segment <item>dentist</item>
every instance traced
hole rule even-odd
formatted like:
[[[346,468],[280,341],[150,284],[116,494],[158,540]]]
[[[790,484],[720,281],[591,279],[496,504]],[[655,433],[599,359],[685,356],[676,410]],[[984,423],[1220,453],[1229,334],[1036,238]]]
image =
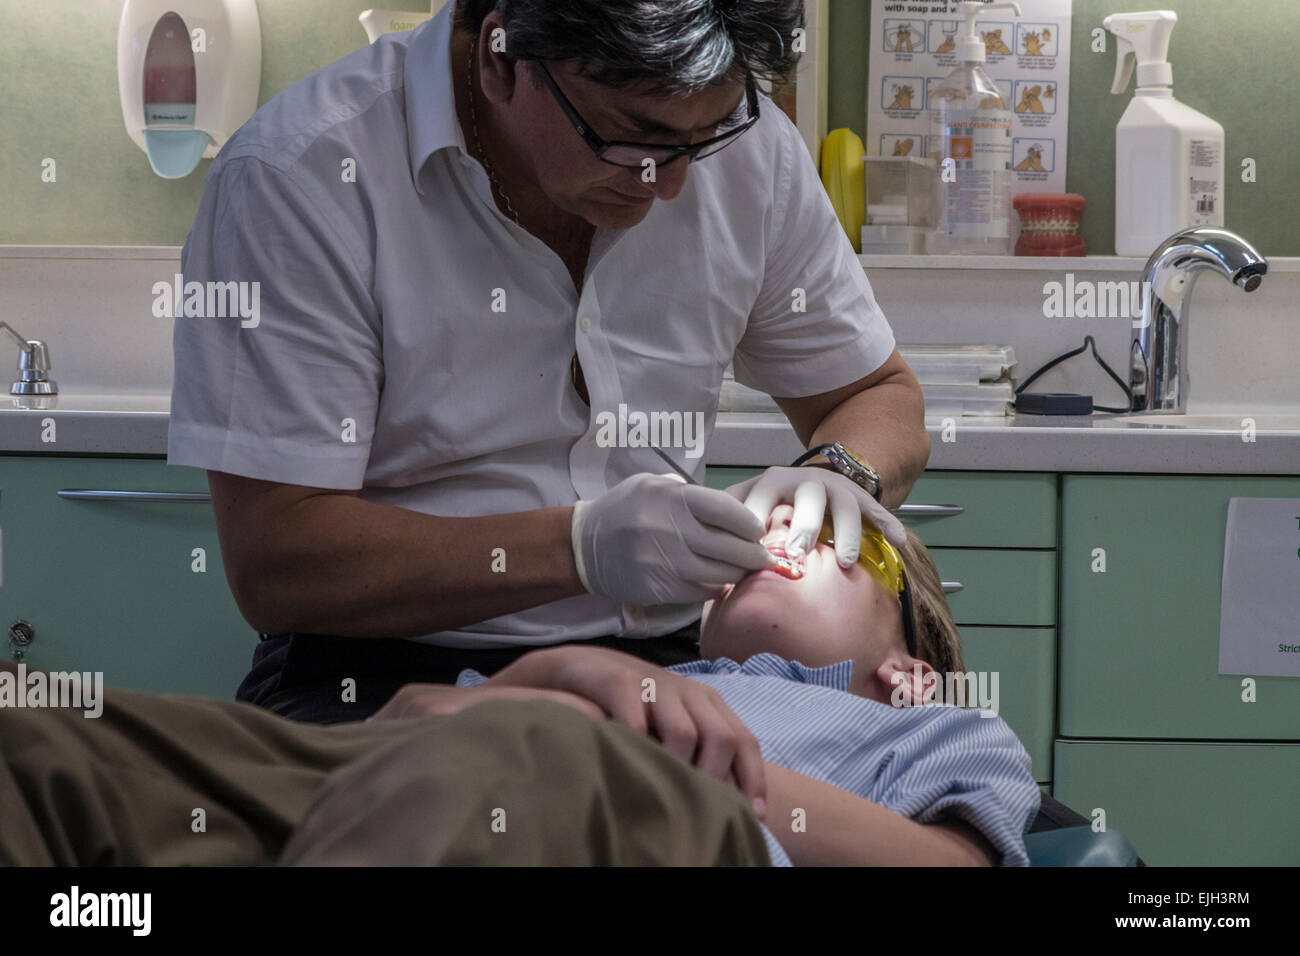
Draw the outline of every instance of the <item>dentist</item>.
[[[826,511],[833,516],[842,565],[852,565],[862,519],[903,540],[893,516],[929,457],[922,398],[794,126],[758,88],[793,71],[804,12],[798,0],[458,0],[412,32],[386,36],[296,83],[260,108],[214,160],[182,258],[185,279],[258,282],[260,323],[177,318],[169,462],[208,470],[226,576],[242,614],[263,636],[238,696],[294,718],[325,723],[366,718],[408,683],[452,683],[465,666],[493,675],[535,648],[536,666],[510,668],[522,686],[575,693],[753,796],[761,796],[761,760],[755,740],[711,689],[659,668],[696,657],[700,603],[773,560],[760,542],[770,510],[782,500],[797,507],[788,548],[812,547]],[[780,467],[726,491],[684,484],[646,446],[606,447],[597,439],[596,416],[620,407],[714,422],[723,371],[733,356],[737,379],[777,398],[815,467]],[[688,459],[674,456],[701,479],[702,459]]]

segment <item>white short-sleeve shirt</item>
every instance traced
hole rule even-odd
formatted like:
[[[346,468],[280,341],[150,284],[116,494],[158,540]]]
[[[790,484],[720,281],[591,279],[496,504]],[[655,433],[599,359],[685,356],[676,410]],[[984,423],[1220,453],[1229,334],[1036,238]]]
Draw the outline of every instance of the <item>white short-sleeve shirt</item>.
[[[297,82],[267,103],[231,138],[214,161],[181,260],[185,284],[241,283],[249,309],[232,316],[176,314],[169,462],[272,481],[324,488],[359,489],[360,497],[434,515],[463,517],[565,506],[598,496],[631,474],[667,469],[629,426],[624,447],[608,445],[619,416],[681,413],[680,423],[701,423],[702,436],[673,432],[682,446],[665,450],[702,482],[702,447],[714,427],[722,374],[733,357],[736,380],[777,396],[805,396],[835,389],[872,373],[891,355],[894,338],[793,123],[764,96],[760,121],[729,148],[691,167],[683,191],[629,230],[597,229],[580,297],[563,262],[548,246],[498,211],[483,166],[470,155],[454,109],[450,6],[413,31],[388,35]],[[631,607],[589,593],[414,640],[462,648],[538,645],[602,635],[649,636],[669,633],[699,617],[699,604]],[[570,359],[578,352],[592,404],[587,408],[570,383]]]

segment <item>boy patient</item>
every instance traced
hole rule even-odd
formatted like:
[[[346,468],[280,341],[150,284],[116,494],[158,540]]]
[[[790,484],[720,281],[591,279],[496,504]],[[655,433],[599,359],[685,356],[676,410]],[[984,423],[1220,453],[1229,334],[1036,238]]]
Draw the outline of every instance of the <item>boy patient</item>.
[[[1028,754],[1004,720],[985,711],[935,703],[933,687],[944,685],[943,675],[964,671],[959,641],[936,570],[923,545],[910,530],[901,555],[910,603],[912,650],[898,584],[902,580],[878,535],[864,534],[858,563],[841,569],[826,524],[818,542],[801,560],[802,576],[767,569],[751,573],[704,606],[700,645],[701,660],[667,668],[712,686],[759,741],[768,778],[767,840],[774,864],[952,864],[1028,865],[1023,838],[1041,803]],[[771,514],[762,543],[782,558],[794,508],[781,504]],[[477,671],[465,670],[457,685],[471,686],[485,680]]]

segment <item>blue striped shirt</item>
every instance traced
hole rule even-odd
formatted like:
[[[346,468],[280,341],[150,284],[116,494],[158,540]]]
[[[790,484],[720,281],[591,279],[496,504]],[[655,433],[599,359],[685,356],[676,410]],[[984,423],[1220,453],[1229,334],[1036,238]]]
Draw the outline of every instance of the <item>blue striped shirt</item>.
[[[1031,773],[1031,759],[1007,723],[988,712],[945,705],[899,708],[848,693],[853,661],[812,668],[770,653],[759,653],[741,665],[728,658],[687,663],[667,668],[713,687],[758,740],[764,760],[854,793],[925,825],[957,817],[979,830],[994,848],[1003,866],[1028,866],[1023,837],[1038,811],[1041,795]],[[769,830],[763,827],[773,865],[791,865],[788,856]],[[460,673],[457,686],[472,686],[486,679],[475,670]]]

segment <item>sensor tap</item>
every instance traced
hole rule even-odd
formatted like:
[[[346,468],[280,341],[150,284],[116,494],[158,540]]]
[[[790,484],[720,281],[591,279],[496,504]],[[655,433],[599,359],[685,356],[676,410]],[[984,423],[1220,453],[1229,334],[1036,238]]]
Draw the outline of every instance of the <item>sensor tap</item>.
[[[1188,390],[1187,351],[1187,322],[1192,289],[1201,271],[1212,269],[1246,292],[1255,291],[1268,271],[1268,263],[1247,241],[1224,229],[1201,227],[1178,232],[1164,241],[1149,258],[1142,274],[1142,319],[1130,345],[1130,385],[1133,392],[1132,411],[1185,413]]]

